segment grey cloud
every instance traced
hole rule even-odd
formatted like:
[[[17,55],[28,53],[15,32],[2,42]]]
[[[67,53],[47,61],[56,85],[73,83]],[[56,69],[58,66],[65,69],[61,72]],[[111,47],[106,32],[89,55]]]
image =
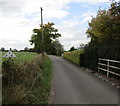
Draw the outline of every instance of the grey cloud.
[[[16,0],[1,0],[0,3],[0,13],[1,11],[4,15],[5,12],[5,14],[9,14],[13,13],[20,12],[24,6],[25,2],[25,0],[18,0],[20,1]]]

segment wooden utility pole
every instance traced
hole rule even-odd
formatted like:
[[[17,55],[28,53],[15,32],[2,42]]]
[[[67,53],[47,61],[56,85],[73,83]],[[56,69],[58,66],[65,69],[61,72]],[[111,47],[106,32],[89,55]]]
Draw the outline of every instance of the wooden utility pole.
[[[42,35],[42,54],[44,57],[44,33],[43,30],[44,32],[43,25],[43,17],[42,12],[43,10],[41,6],[40,10],[41,8],[41,23]]]

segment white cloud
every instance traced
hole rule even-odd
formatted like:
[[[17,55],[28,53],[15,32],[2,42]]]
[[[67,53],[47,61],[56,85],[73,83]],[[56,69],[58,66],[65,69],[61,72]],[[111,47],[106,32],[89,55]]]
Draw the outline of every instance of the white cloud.
[[[95,12],[89,11],[87,12],[82,14],[81,17],[84,19],[81,21],[81,25],[82,24],[91,20],[93,16],[94,17],[98,14]]]
[[[70,7],[69,6],[68,4],[74,2],[78,3],[82,2],[91,3],[102,3],[110,1],[108,0],[65,0],[22,0],[1,0],[0,3],[0,37],[1,35],[0,42],[2,39],[2,43],[1,46],[3,46],[8,49],[11,47],[18,48],[16,49],[21,49],[25,46],[31,47],[30,46],[29,40],[32,34],[32,30],[35,28],[38,28],[40,23],[40,7],[43,7],[44,22],[46,22],[48,19],[49,21],[52,19],[57,19],[62,22],[61,23],[60,25],[56,25],[62,35],[61,41],[65,44],[66,47],[64,48],[68,48],[70,46],[68,45],[70,42],[70,45],[80,43],[76,40],[83,41],[79,39],[83,39],[84,42],[88,41],[87,40],[85,34],[85,29],[83,29],[80,27],[76,28],[77,25],[83,24],[91,19],[91,14],[94,15],[94,13],[90,12],[84,14],[80,16],[83,19],[81,20],[77,20],[80,18],[70,19],[68,18],[69,12],[66,10]],[[63,21],[62,18],[63,20],[66,16],[68,19],[67,19]],[[80,36],[84,36],[83,38]],[[78,40],[77,38],[78,36]]]
[[[26,47],[30,47],[28,48],[33,47],[33,46],[28,45],[29,41],[24,39],[25,40],[12,39],[8,38],[4,38],[4,40],[3,38],[1,44],[2,42],[2,46],[0,47],[8,47],[5,49],[11,49],[9,48],[15,49],[19,49],[22,50]],[[8,43],[8,41],[9,41],[9,42]],[[16,48],[16,47],[17,47],[18,48]]]
[[[86,44],[90,39],[89,40],[85,34],[85,30],[87,29],[85,29],[80,26],[81,22],[78,20],[66,20],[64,21],[63,21],[61,25],[57,26],[56,26],[59,30],[60,33],[62,33],[62,37],[60,39],[61,43],[65,46],[65,50],[69,50],[69,48],[73,46],[78,47],[81,43]]]
[[[8,14],[9,13],[14,13],[18,11],[22,11],[21,10],[24,6],[25,0],[15,1],[17,0],[1,0],[0,3],[0,11],[4,12]]]
[[[40,7],[43,6],[44,10],[44,18],[58,18],[60,19],[68,15],[68,12],[62,9],[66,4],[68,1],[69,0],[63,1],[65,0],[62,0],[58,2],[55,1],[57,0],[50,0],[46,2],[47,1],[39,0],[20,0],[22,1],[14,0],[1,0],[0,3],[0,29],[1,35],[0,42],[2,39],[2,43],[1,46],[3,46],[8,49],[11,47],[17,48],[20,49],[24,48],[24,46],[28,46],[30,45],[29,40],[32,34],[32,30],[37,27],[39,27],[40,21]]]
[[[74,2],[81,2],[94,3],[100,3],[109,2],[109,0],[74,0]]]
[[[66,45],[65,50],[68,50],[73,46],[76,48],[80,46],[80,44],[86,44],[87,41],[87,43],[91,40],[82,39],[81,40],[69,41],[63,42],[63,45]]]

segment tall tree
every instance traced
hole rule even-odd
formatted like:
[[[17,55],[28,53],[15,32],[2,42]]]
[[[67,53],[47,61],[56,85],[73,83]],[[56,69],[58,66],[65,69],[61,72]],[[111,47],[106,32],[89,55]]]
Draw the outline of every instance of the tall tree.
[[[120,1],[118,2],[112,2],[112,3],[109,9],[107,10],[99,10],[97,16],[92,18],[91,22],[89,24],[89,28],[86,33],[89,35],[87,36],[91,38],[91,42],[89,42],[93,45],[116,45],[120,44]]]
[[[64,50],[63,45],[61,45],[61,43],[57,40],[53,41],[52,40],[52,44],[50,54],[54,55],[61,56],[61,54],[62,54]]]
[[[73,51],[76,50],[74,46],[72,46],[69,51]]]
[[[5,48],[3,47],[2,46],[0,50],[2,51],[5,51]]]
[[[91,22],[89,22],[89,27],[86,32],[87,34],[91,39],[90,43],[84,47],[84,52],[81,56],[83,60],[81,60],[83,65],[83,66],[96,70],[97,68],[98,62],[98,58],[104,58],[116,60],[120,60],[120,1],[118,2],[112,2],[110,8],[107,10],[99,10],[96,16],[92,18]]]
[[[42,29],[41,28],[39,29],[33,29],[33,35],[32,35],[30,40],[31,44],[34,44],[34,48],[36,52],[41,53],[42,51],[42,47],[44,48],[44,52],[50,53],[49,52],[51,51],[52,41],[57,39],[57,38],[62,36],[60,35],[62,34],[58,33],[58,29],[54,28],[54,23],[52,23],[48,22],[48,23],[43,25],[44,35],[44,44],[42,45]]]

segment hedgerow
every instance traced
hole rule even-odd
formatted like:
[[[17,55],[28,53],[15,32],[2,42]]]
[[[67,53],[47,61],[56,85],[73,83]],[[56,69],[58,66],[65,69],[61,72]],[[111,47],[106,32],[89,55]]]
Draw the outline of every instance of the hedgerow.
[[[78,65],[80,65],[80,54],[83,53],[83,50],[76,50],[74,51],[69,52],[71,51],[68,52],[64,52],[63,55],[64,58]]]
[[[11,58],[7,60],[5,60],[2,64],[2,104],[29,104],[33,105],[42,104],[48,104],[49,97],[51,86],[51,68],[52,64],[50,59],[45,55],[43,58],[42,55],[40,55],[36,57],[31,61],[29,62],[25,62],[17,64]]]

